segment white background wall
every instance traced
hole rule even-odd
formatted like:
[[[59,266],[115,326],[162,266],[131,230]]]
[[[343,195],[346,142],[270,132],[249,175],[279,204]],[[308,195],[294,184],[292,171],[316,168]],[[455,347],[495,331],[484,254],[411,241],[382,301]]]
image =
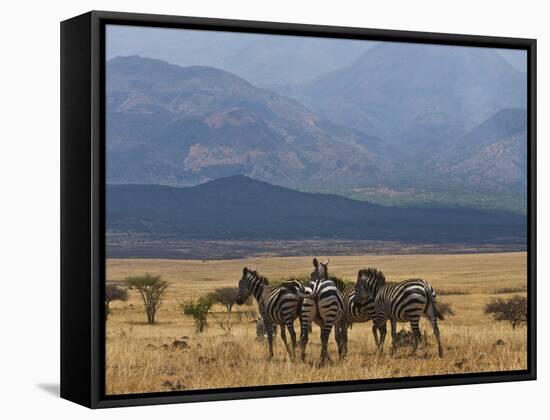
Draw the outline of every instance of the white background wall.
[[[274,418],[284,415],[291,418],[297,415],[324,418],[353,416],[359,418],[408,416],[412,418],[462,419],[466,416],[477,418],[520,419],[531,415],[542,419],[546,414],[549,391],[548,326],[550,305],[543,305],[549,289],[548,243],[550,202],[547,194],[550,170],[545,164],[549,157],[548,90],[550,27],[544,1],[469,0],[453,1],[381,1],[229,0],[171,1],[165,0],[45,2],[9,1],[2,4],[0,103],[2,117],[0,124],[0,177],[2,188],[0,241],[2,268],[0,272],[0,362],[0,416],[5,419],[28,418],[42,416],[61,418],[223,418]],[[283,398],[105,410],[93,412],[57,398],[59,360],[59,21],[92,9],[124,11],[367,27],[538,38],[538,55],[539,235],[539,381],[532,382]]]

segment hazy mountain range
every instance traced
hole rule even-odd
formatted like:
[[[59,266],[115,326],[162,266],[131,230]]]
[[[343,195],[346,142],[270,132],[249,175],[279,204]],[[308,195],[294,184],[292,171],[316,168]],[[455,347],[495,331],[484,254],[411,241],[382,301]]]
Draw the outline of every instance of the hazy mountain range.
[[[504,108],[526,108],[526,78],[495,51],[490,49],[426,44],[381,43],[341,69],[327,74],[294,91],[293,95],[312,110],[334,121],[380,137],[394,145],[401,146],[403,151],[421,158],[431,149],[444,149],[470,130]]]
[[[147,235],[151,238],[194,239],[295,239],[316,238],[325,239],[338,238],[370,240],[390,240],[423,243],[510,243],[524,248],[526,221],[525,217],[504,211],[489,211],[470,209],[386,207],[334,195],[301,192],[240,176],[233,176],[212,181],[193,187],[182,188],[154,185],[109,185],[107,189],[107,227],[110,232],[123,232],[127,235]]]
[[[121,56],[137,55],[159,59],[182,66],[198,65],[222,68],[243,78],[256,85],[264,87],[283,86],[288,85],[293,86],[309,82],[317,77],[348,65],[379,42],[374,41],[261,34],[217,31],[192,30],[116,25],[107,25],[107,34],[106,55],[108,60]],[[518,50],[493,49],[521,72],[526,72],[526,53]]]
[[[388,158],[394,151],[381,140],[358,131],[332,122],[310,111],[295,100],[258,88],[228,72],[210,67],[193,66],[183,68],[161,61],[132,56],[111,60],[107,67],[108,112],[107,116],[108,144],[107,174],[109,183],[154,183],[178,185],[192,185],[223,176],[241,174],[283,185],[298,187],[366,185],[383,182],[383,174],[389,170],[391,163]]]
[[[136,55],[160,59],[181,66],[197,65],[220,68],[237,75],[258,86],[266,87],[294,85],[306,82],[326,72],[338,69],[354,60],[378,42],[309,37],[277,36],[262,34],[192,30],[126,27],[115,25],[108,28],[107,58],[111,59],[120,56]]]
[[[349,44],[341,53],[348,59],[339,61],[336,42],[332,49],[303,37],[290,54],[303,56],[304,60],[290,59],[288,44],[273,42],[272,48],[260,52],[266,41],[240,45],[241,53],[230,57],[224,54],[218,68],[207,66],[178,66],[165,61],[137,56],[117,57],[107,62],[107,182],[113,184],[157,184],[191,186],[221,177],[244,175],[273,184],[311,191],[330,191],[347,195],[366,187],[391,195],[405,189],[413,195],[427,194],[449,197],[448,205],[457,205],[453,198],[461,196],[460,205],[477,205],[468,199],[470,192],[492,198],[491,206],[524,211],[526,176],[526,76],[495,50],[488,49],[391,43]],[[283,67],[297,69],[293,75],[284,74]],[[241,77],[250,68],[249,81]],[[250,61],[263,62],[256,66],[256,71]],[[308,73],[314,80],[304,80]]]
[[[523,192],[526,188],[527,158],[527,115],[524,109],[503,109],[466,134],[450,148],[435,156],[427,166],[432,167],[440,174],[451,182],[465,182],[469,184],[496,190],[518,189]]]

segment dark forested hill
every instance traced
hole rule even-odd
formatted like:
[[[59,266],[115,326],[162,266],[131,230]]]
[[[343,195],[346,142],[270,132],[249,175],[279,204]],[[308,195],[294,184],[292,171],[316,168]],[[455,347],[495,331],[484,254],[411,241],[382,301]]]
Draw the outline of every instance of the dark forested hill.
[[[113,232],[145,233],[157,237],[171,237],[181,239],[286,239],[331,238],[393,240],[402,240],[424,242],[513,242],[522,243],[525,239],[525,217],[506,212],[461,209],[385,207],[329,194],[306,193],[272,185],[242,176],[232,176],[205,183],[194,187],[182,188],[153,185],[109,185],[107,189],[107,229]]]

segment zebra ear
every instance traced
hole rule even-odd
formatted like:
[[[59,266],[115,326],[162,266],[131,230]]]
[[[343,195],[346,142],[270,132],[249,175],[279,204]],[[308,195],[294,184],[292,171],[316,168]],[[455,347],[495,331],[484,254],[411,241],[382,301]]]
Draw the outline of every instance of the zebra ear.
[[[313,264],[316,269],[318,266],[318,262],[317,258],[314,258],[313,260]]]
[[[327,267],[329,263],[329,259],[327,257],[327,260],[323,263],[321,264],[326,267],[326,265]]]
[[[245,267],[243,269],[243,276],[246,276],[248,273],[248,269],[249,268]]]

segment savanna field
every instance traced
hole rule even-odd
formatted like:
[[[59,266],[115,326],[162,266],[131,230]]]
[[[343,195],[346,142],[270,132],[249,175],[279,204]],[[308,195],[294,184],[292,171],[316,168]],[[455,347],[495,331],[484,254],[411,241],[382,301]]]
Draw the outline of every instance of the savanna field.
[[[203,389],[364,379],[518,370],[527,369],[527,331],[525,325],[512,329],[509,323],[495,321],[482,311],[486,303],[496,297],[526,296],[527,278],[527,256],[525,252],[506,253],[336,256],[330,258],[330,274],[355,282],[359,268],[375,267],[383,271],[389,281],[397,281],[409,278],[422,278],[431,282],[437,294],[437,301],[450,304],[455,313],[439,323],[445,355],[439,359],[431,327],[426,319],[422,319],[421,328],[427,338],[414,356],[409,355],[410,349],[404,346],[394,355],[390,355],[391,337],[387,335],[384,355],[378,355],[371,331],[372,323],[354,324],[350,331],[348,357],[340,362],[333,332],[330,338],[331,363],[323,367],[318,364],[320,352],[319,326],[314,325],[304,362],[289,360],[279,335],[274,340],[275,357],[267,361],[267,344],[256,339],[257,304],[234,306],[235,322],[229,335],[210,316],[207,331],[197,334],[193,319],[182,314],[181,304],[191,299],[196,299],[221,287],[237,287],[243,267],[255,268],[272,282],[291,277],[302,277],[312,272],[311,257],[268,257],[231,260],[215,260],[108,259],[107,264],[107,280],[120,283],[129,276],[147,273],[160,276],[170,284],[154,325],[148,325],[139,293],[130,290],[128,301],[112,301],[106,335],[106,394],[118,394]],[[220,305],[212,310],[222,316],[224,308]],[[409,329],[409,324],[398,324],[398,330]],[[295,326],[299,336],[299,325],[296,319]]]

